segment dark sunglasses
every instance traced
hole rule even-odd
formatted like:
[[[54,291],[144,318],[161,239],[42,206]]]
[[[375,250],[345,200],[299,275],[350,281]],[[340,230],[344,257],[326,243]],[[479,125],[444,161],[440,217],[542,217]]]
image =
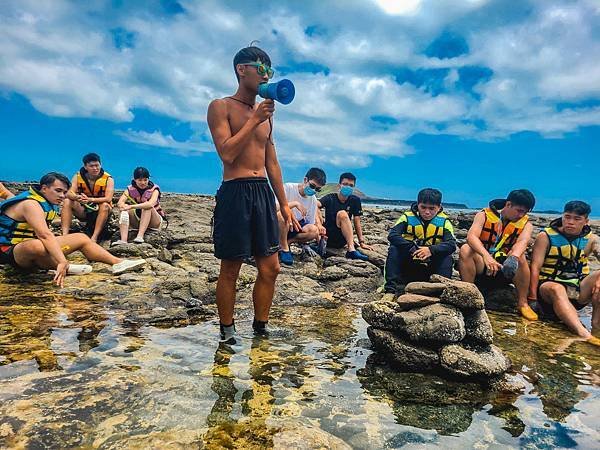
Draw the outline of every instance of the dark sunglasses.
[[[316,191],[316,192],[320,192],[322,188],[323,187],[319,187],[314,184],[310,182],[308,184],[310,188]]]

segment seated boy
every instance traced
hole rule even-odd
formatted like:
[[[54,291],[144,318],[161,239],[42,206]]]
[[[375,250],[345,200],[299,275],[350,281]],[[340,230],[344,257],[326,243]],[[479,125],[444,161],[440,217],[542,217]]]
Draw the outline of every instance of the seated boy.
[[[390,242],[385,268],[385,280],[384,291],[391,293],[401,293],[405,285],[413,281],[427,281],[432,274],[438,274],[451,279],[453,262],[452,255],[456,249],[456,243],[451,222],[442,211],[442,194],[438,189],[425,188],[418,193],[417,202],[412,205],[410,211],[403,213],[389,233],[388,238]]]
[[[165,215],[160,205],[160,187],[149,180],[150,176],[148,169],[141,167],[137,167],[133,173],[133,177],[132,184],[128,186],[121,196],[117,205],[121,212],[119,221],[120,235],[120,239],[112,243],[112,245],[118,245],[127,243],[130,222],[133,226],[138,228],[137,237],[132,241],[135,243],[144,243],[144,235],[148,228],[157,230],[163,222]]]
[[[345,258],[363,260],[368,260],[368,256],[355,249],[353,223],[358,239],[360,248],[371,250],[373,248],[367,245],[363,235],[360,217],[362,214],[362,207],[360,198],[353,194],[356,181],[356,177],[351,173],[346,172],[340,175],[337,193],[331,193],[321,198],[318,204],[320,208],[325,208],[325,226],[327,238],[327,246],[333,248],[347,248]]]
[[[565,205],[562,217],[554,220],[536,238],[532,254],[529,298],[538,300],[538,305],[543,316],[558,318],[573,332],[594,345],[600,345],[600,339],[593,337],[580,320],[577,311],[591,302],[593,307],[592,318],[592,332],[596,333],[600,332],[600,271],[591,272],[588,263],[588,256],[593,253],[597,256],[600,254],[600,240],[591,230],[588,217],[591,211],[590,205],[581,201],[570,201]]]
[[[80,250],[88,260],[101,262],[112,265],[112,274],[120,274],[145,264],[145,260],[123,260],[112,255],[85,235],[80,233],[56,237],[48,226],[58,214],[58,205],[62,203],[70,186],[69,180],[62,174],[51,172],[42,177],[37,188],[32,188],[0,203],[0,264],[8,264],[21,269],[52,269],[56,271],[54,281],[62,287],[67,273],[80,273],[81,265],[70,265],[64,255]]]
[[[278,210],[278,216],[280,236],[280,261],[284,264],[289,265],[293,265],[293,256],[288,244],[295,243],[299,243],[303,244],[315,240],[319,240],[323,227],[317,217],[318,213],[318,208],[316,195],[326,183],[326,174],[322,169],[316,168],[310,168],[306,174],[302,183],[284,183],[284,190],[289,206],[298,221],[301,228],[300,231],[290,230],[289,226]]]
[[[517,308],[521,315],[529,320],[537,320],[537,315],[528,304],[527,296],[530,276],[529,266],[525,254],[532,232],[532,227],[527,214],[535,206],[535,198],[531,192],[524,189],[511,191],[506,200],[502,199],[492,200],[488,207],[477,213],[467,235],[467,243],[461,247],[459,255],[459,268],[461,280],[474,283],[477,276],[482,284],[503,285],[514,283],[517,290]]]
[[[72,177],[72,185],[64,202],[61,214],[62,233],[64,237],[69,234],[73,213],[79,219],[86,222],[91,233],[91,240],[96,243],[107,222],[109,215],[112,210],[112,200],[114,193],[114,180],[111,175],[102,168],[100,157],[95,153],[89,153],[83,157],[83,167]]]

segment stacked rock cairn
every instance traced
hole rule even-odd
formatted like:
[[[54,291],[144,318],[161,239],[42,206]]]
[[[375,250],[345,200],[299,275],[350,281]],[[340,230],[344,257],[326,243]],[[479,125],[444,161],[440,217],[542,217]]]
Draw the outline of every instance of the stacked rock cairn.
[[[388,355],[392,364],[402,371],[428,371],[445,372],[453,377],[482,378],[491,378],[499,376],[510,368],[511,362],[498,347],[493,345],[493,329],[484,308],[484,297],[474,284],[448,279],[438,275],[432,275],[430,282],[414,282],[406,285],[404,294],[396,297],[387,293],[382,299],[365,305],[362,310],[362,316],[370,326],[367,331],[373,346]]]

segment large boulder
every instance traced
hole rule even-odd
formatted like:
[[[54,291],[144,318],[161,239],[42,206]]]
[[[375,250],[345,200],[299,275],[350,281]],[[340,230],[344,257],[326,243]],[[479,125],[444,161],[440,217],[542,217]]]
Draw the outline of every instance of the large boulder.
[[[476,343],[485,344],[493,344],[493,329],[488,316],[485,310],[472,310],[470,311],[463,311],[463,314],[466,332],[466,338]]]
[[[397,324],[400,331],[408,336],[411,341],[450,342],[460,342],[466,335],[464,320],[462,315],[458,309],[452,306],[440,304],[435,304],[418,309],[405,312],[397,313],[394,318],[394,324]]]
[[[474,284],[462,281],[452,280],[436,274],[431,276],[431,282],[439,282],[445,284],[445,288],[440,297],[440,300],[444,303],[450,304],[462,309],[484,309],[484,300],[483,296],[479,290]]]
[[[396,299],[397,307],[396,309],[402,311],[410,310],[427,306],[435,304],[440,303],[440,299],[423,295],[415,294],[405,294],[397,297]]]
[[[426,348],[417,346],[399,337],[392,332],[369,327],[367,331],[369,337],[374,346],[389,354],[393,362],[403,369],[411,371],[429,370],[433,369],[439,365],[439,357],[436,351]]]
[[[517,294],[516,289],[512,286],[505,286],[507,287],[502,287],[482,289],[485,300],[485,306],[488,310],[512,313],[517,312]]]
[[[444,290],[446,285],[443,283],[435,282],[410,282],[405,287],[405,292],[408,293],[424,295],[429,296],[439,297]]]
[[[506,357],[498,347],[491,345],[486,347],[470,348],[461,345],[453,344],[440,349],[440,359],[442,367],[450,372],[450,373],[464,377],[490,377],[499,375],[505,372],[510,368],[511,364],[510,360]]]

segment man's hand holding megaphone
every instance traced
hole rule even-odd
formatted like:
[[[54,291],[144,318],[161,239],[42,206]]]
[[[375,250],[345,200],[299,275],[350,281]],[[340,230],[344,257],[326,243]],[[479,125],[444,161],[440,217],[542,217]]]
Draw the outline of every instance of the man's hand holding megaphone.
[[[275,105],[274,100],[270,99],[266,99],[259,104],[253,115],[255,119],[258,124],[270,119],[273,115],[275,109]]]

